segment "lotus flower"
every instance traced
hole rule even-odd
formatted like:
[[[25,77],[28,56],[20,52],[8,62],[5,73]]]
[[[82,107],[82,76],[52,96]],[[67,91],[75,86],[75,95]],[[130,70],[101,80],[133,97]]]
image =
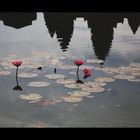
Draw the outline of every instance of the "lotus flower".
[[[78,66],[77,69],[76,75],[77,73],[77,79],[76,83],[80,83],[83,84],[83,80],[82,82],[79,78],[79,68],[83,63],[84,65],[84,61],[80,59],[76,60],[74,60],[74,64],[76,64]]]
[[[17,67],[16,71],[16,75],[17,85],[18,85],[18,68],[22,63],[22,61],[20,60],[16,60],[12,61],[12,64]],[[18,88],[13,88],[16,89]],[[19,86],[17,86],[17,87],[18,87]]]
[[[22,63],[22,61],[20,60],[16,60],[12,61],[12,64],[17,67],[19,67]]]
[[[83,63],[84,65],[84,61],[80,59],[78,60],[74,60],[74,64],[76,64],[78,66],[82,65]]]
[[[84,79],[90,76],[91,76],[91,70],[87,68],[86,68],[83,70],[84,74]]]

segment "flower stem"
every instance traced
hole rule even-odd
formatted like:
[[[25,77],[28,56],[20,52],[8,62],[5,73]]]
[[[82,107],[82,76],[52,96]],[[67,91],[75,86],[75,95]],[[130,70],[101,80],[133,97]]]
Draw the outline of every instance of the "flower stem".
[[[16,73],[16,80],[18,86],[18,68],[17,66]]]
[[[79,80],[79,65],[77,68],[77,73],[76,71],[77,76],[77,80]]]

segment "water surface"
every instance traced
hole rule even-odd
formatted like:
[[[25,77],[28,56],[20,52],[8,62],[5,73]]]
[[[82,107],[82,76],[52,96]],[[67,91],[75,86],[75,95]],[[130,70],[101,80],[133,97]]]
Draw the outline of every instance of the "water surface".
[[[48,74],[54,74],[54,68],[56,68],[56,74],[61,74],[65,75],[67,79],[77,79],[76,75],[69,74],[76,71],[76,67],[73,62],[76,59],[82,59],[85,61],[84,65],[92,68],[92,75],[86,79],[83,79],[83,73],[81,68],[80,71],[80,79],[86,82],[94,81],[95,78],[100,77],[109,77],[114,78],[115,74],[111,74],[93,68],[113,68],[126,67],[133,63],[140,64],[140,31],[139,27],[140,23],[140,13],[51,13],[47,12],[43,13],[34,13],[0,13],[0,71],[10,71],[11,75],[0,75],[0,127],[139,127],[140,125],[140,82],[134,82],[124,79],[115,79],[115,81],[106,84],[104,93],[92,93],[96,98],[83,98],[82,102],[72,103],[62,101],[54,104],[42,105],[35,103],[30,103],[30,101],[19,98],[20,95],[27,95],[31,93],[36,93],[42,96],[44,100],[50,100],[59,99],[63,96],[66,96],[68,92],[71,92],[77,90],[68,88],[61,84],[56,83],[56,80],[52,80],[45,77]],[[18,83],[22,90],[12,90],[17,85],[15,76],[16,68],[10,62],[16,59],[20,59],[24,62],[19,69],[19,73],[37,73],[38,76],[30,78],[26,78],[18,77]],[[33,81],[44,81],[50,83],[50,85],[46,87],[29,87],[28,84]],[[102,60],[103,62],[99,64],[88,63],[86,62],[90,59]],[[138,74],[135,79],[140,79],[140,75]],[[36,68],[42,66],[42,71]],[[70,66],[75,68],[68,68],[68,64]],[[61,67],[65,65],[65,69]],[[138,67],[139,71],[140,74],[140,67]]]

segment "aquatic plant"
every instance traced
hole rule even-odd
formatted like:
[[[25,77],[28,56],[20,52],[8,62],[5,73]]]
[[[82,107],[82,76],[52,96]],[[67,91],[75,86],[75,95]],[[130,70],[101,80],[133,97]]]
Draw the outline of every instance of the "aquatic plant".
[[[19,67],[22,63],[22,61],[20,60],[16,60],[12,61],[12,64],[17,67]]]
[[[85,68],[83,71],[84,73],[84,77],[82,78],[86,79],[86,78],[91,76],[91,70],[89,68]]]
[[[20,85],[19,86],[18,77],[18,68],[22,63],[22,61],[20,60],[15,60],[11,62],[13,63],[12,64],[17,67],[16,72],[16,81],[17,85],[13,88],[13,90],[17,90],[22,91],[22,89]]]
[[[77,69],[76,73],[77,77],[77,79],[76,83],[80,83],[83,84],[83,80],[82,82],[79,78],[79,68],[83,63],[84,65],[84,61],[80,59],[76,60],[74,60],[74,64],[78,66]]]
[[[12,61],[12,64],[17,67],[16,72],[16,78],[18,74],[18,68],[22,63],[22,61],[20,60],[16,60]]]

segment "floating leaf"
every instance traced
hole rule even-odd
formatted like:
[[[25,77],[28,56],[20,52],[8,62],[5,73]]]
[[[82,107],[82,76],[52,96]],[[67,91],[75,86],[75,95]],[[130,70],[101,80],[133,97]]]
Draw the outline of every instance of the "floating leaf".
[[[131,67],[140,68],[140,63],[130,63],[129,66]]]
[[[140,82],[140,79],[128,79],[128,81],[135,82]]]
[[[60,79],[56,80],[56,83],[63,84],[70,84],[75,83],[77,82],[73,79]]]
[[[22,73],[18,74],[18,77],[25,78],[32,78],[38,76],[38,74],[34,73]]]
[[[19,98],[25,100],[38,100],[42,98],[43,97],[36,93],[30,93],[32,94],[24,95],[19,95]]]
[[[107,84],[103,82],[97,82],[93,81],[95,82],[90,82],[84,83],[88,86],[106,86]]]
[[[81,89],[87,92],[92,92],[96,93],[100,92],[104,92],[106,90],[102,87],[98,86],[90,86],[92,87],[88,86]]]
[[[33,87],[45,87],[51,85],[47,82],[39,81],[31,81],[33,82],[29,82],[28,86]]]
[[[95,98],[95,96],[94,95],[91,95],[87,96],[87,98]]]
[[[30,101],[30,103],[35,103],[39,105],[47,106],[54,105],[59,102],[61,102],[61,100],[50,99],[48,100],[42,99],[40,100],[34,101]]]
[[[98,63],[99,64],[105,62],[103,60],[99,60],[98,58],[98,60],[94,59],[90,59],[86,61],[88,62],[86,63]]]
[[[119,79],[127,80],[131,80],[135,78],[135,76],[127,75],[117,75],[115,76],[114,77],[114,78]]]
[[[64,78],[66,77],[62,74],[49,74],[44,76],[47,77],[49,79],[57,79]]]
[[[136,76],[140,76],[140,72],[132,72],[131,75]]]
[[[95,82],[111,82],[115,81],[115,79],[110,77],[99,77],[95,79]]]
[[[62,98],[61,96],[62,101],[66,102],[77,103],[75,102],[80,102],[84,99],[80,97],[67,96],[63,96]]]
[[[74,88],[78,89],[84,87],[85,87],[85,85],[80,83],[74,83],[72,84],[68,84],[64,85],[65,87],[70,88]]]
[[[79,90],[71,92],[68,92],[68,94],[72,97],[85,97],[91,94],[91,93],[85,91]]]
[[[12,73],[9,71],[0,71],[0,76],[3,75],[10,75]]]

